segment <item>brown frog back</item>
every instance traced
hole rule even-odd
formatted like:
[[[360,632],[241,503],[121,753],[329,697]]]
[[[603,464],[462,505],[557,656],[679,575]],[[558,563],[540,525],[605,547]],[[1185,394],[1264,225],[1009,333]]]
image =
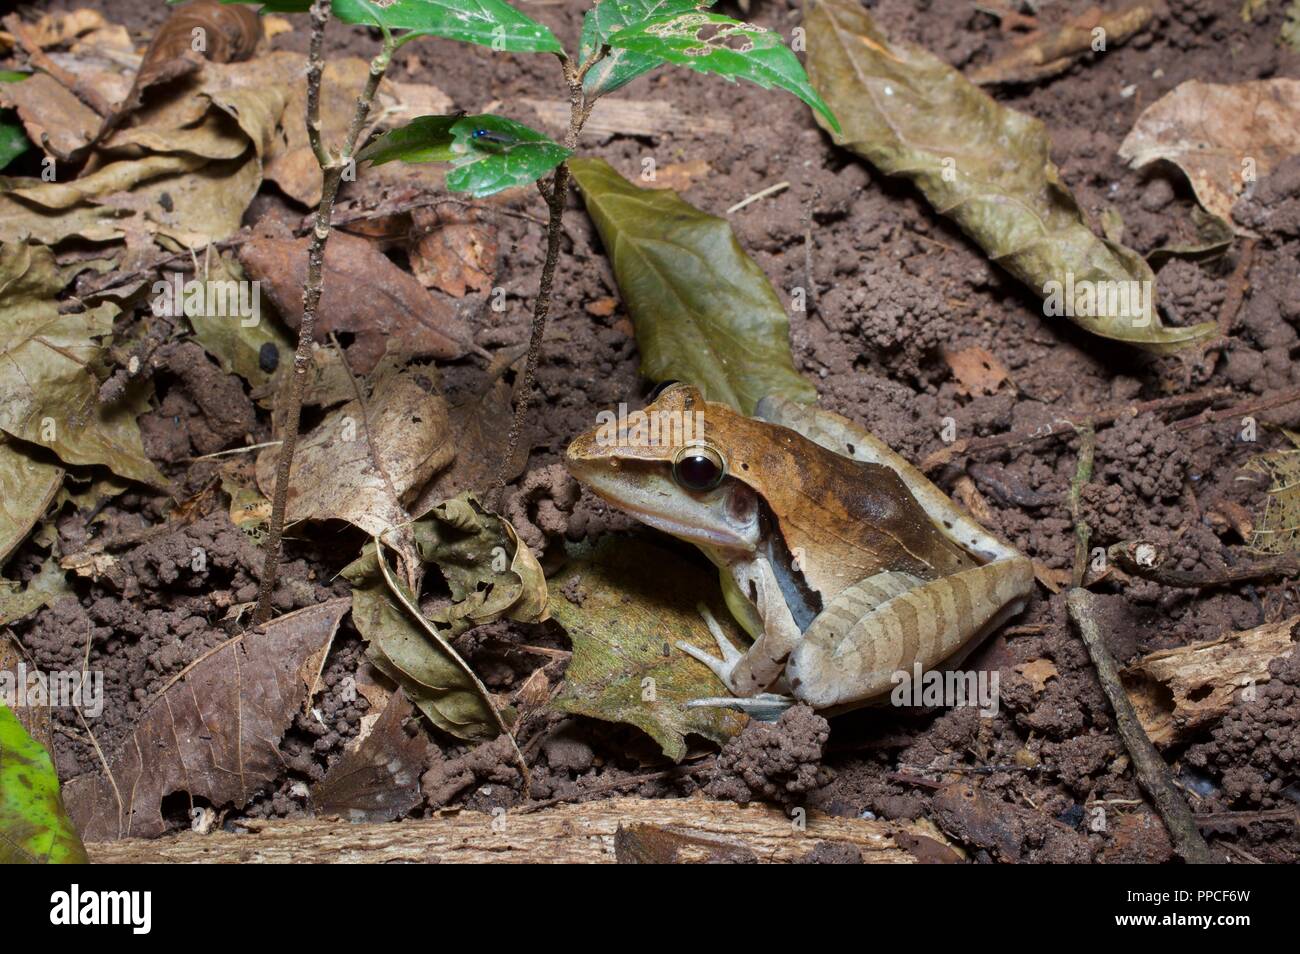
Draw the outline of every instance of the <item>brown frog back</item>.
[[[847,586],[885,570],[908,572],[923,579],[936,579],[977,565],[970,555],[943,533],[926,514],[896,472],[884,465],[859,462],[835,453],[782,426],[745,417],[723,405],[707,403],[705,415],[705,438],[726,455],[729,476],[748,485],[763,498],[778,523],[787,548],[800,564],[805,581],[828,602]]]

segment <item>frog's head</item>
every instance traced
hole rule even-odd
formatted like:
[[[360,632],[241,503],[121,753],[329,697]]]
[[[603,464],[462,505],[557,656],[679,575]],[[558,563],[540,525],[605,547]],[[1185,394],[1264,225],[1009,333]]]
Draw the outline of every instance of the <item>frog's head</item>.
[[[599,414],[597,426],[574,439],[565,453],[565,464],[574,477],[607,501],[645,523],[702,547],[753,551],[760,538],[758,497],[754,490],[729,470],[737,460],[727,436],[734,431],[733,424],[746,420],[724,405],[706,402],[695,387],[675,383],[666,388],[644,411],[606,411]]]

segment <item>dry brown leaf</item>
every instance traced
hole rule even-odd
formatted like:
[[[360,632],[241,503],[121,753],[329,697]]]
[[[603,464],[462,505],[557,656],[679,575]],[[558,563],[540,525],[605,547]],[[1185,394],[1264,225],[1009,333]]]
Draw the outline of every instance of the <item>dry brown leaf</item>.
[[[1273,659],[1291,652],[1295,645],[1291,630],[1300,622],[1300,615],[1289,619],[1230,634],[1218,639],[1194,643],[1174,649],[1158,651],[1143,657],[1122,672],[1125,684],[1144,729],[1155,744],[1166,744],[1224,716],[1239,691],[1254,692],[1254,687],[1270,680],[1268,665]]]
[[[284,764],[278,743],[302,705],[306,689],[298,673],[305,659],[331,638],[352,601],[344,597],[294,612],[232,639],[205,654],[172,679],[146,707],[129,739],[108,760],[115,786],[99,771],[80,776],[64,785],[64,802],[85,841],[114,840],[126,836],[157,837],[169,828],[160,808],[167,795],[182,791],[218,807],[242,807],[283,773]]]
[[[290,478],[287,512],[288,521],[339,519],[353,524],[372,536],[380,536],[411,521],[402,504],[454,456],[445,401],[422,385],[419,369],[378,376],[363,404],[356,399],[327,414],[319,426],[299,441]],[[258,456],[257,483],[266,497],[273,495],[278,448],[271,447]]]
[[[353,369],[363,377],[375,368],[387,349],[416,357],[457,358],[475,349],[469,330],[451,307],[433,298],[415,277],[399,268],[366,240],[340,232],[332,237],[326,248],[322,295],[317,316],[316,335],[323,339],[333,332],[354,334],[354,341],[346,350]],[[239,259],[251,279],[260,281],[262,289],[289,327],[298,329],[302,314],[302,290],[306,280],[309,237],[296,240],[256,238],[239,246]]]
[[[1049,680],[1059,678],[1059,672],[1053,662],[1047,659],[1040,658],[1032,660],[1013,667],[1014,671],[1029,681],[1035,694],[1041,693]]]
[[[1231,207],[1244,190],[1270,172],[1283,159],[1300,152],[1300,80],[1280,78],[1227,85],[1193,80],[1183,83],[1145,109],[1120,147],[1119,154],[1137,169],[1161,158],[1174,163],[1186,174],[1201,205],[1214,216],[1231,223]],[[1248,230],[1233,225],[1238,233],[1251,234]]]
[[[977,396],[994,394],[1003,382],[1009,380],[1010,372],[993,353],[984,348],[975,346],[956,351],[944,350],[943,356],[965,393]]]
[[[52,77],[43,73],[35,73],[22,83],[0,83],[0,106],[16,110],[29,139],[48,153],[61,160],[68,160],[93,139],[101,125],[101,117],[73,93]]]
[[[694,160],[689,162],[673,163],[658,167],[655,171],[655,178],[644,183],[648,188],[667,189],[681,193],[688,189],[697,181],[705,178],[711,174],[712,168],[706,160]]]
[[[353,822],[386,822],[401,818],[421,803],[420,777],[434,749],[425,731],[418,725],[409,733],[405,723],[418,717],[416,711],[399,688],[389,699],[370,732],[360,744],[347,750],[330,768],[323,779],[311,788],[310,805],[317,814],[336,814]]]
[[[455,211],[431,207],[416,209],[412,214],[412,244],[409,254],[412,270],[424,286],[441,290],[455,297],[463,297],[470,291],[481,291],[490,287],[496,270],[498,247],[495,230],[481,210],[470,208]]]
[[[62,13],[46,14],[29,27],[33,39],[43,48],[49,48],[66,44],[85,33],[106,28],[109,24],[102,14],[93,9],[80,9]]]

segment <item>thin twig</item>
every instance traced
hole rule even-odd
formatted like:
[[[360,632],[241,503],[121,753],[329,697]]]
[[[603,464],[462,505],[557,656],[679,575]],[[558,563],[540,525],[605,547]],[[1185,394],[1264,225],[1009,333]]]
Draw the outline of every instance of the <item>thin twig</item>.
[[[1300,401],[1300,388],[1296,388],[1271,395],[1265,395],[1219,411],[1203,413],[1193,417],[1178,421],[1171,425],[1173,431],[1183,431],[1229,419],[1255,414]]]
[[[782,181],[766,188],[756,193],[751,194],[727,209],[726,214],[730,215],[744,208],[754,202],[778,193],[790,187],[789,181]]]
[[[324,67],[322,50],[325,27],[330,15],[330,0],[314,0],[311,10],[312,31],[309,52],[306,126],[322,171],[322,193],[308,254],[308,272],[303,294],[303,312],[288,391],[288,403],[282,425],[283,441],[277,460],[275,484],[257,607],[252,618],[255,626],[270,618],[282,547],[283,531],[292,464],[297,442],[308,369],[311,365],[316,315],[322,293],[325,249],[330,234],[333,208],[344,173],[351,168],[352,158],[379,85],[388,67],[396,40],[385,30],[382,50],[371,62],[366,85],[357,102],[341,153],[337,156],[329,155],[320,140],[320,87]]]
[[[1168,551],[1158,544],[1142,541],[1125,541],[1108,547],[1107,559],[1126,573],[1156,582],[1169,587],[1195,589],[1216,587],[1251,580],[1300,575],[1300,554],[1284,554],[1226,567],[1222,570],[1188,571],[1166,566]]]
[[[921,469],[927,473],[946,464],[957,456],[998,448],[1007,448],[1075,432],[1082,423],[1089,422],[1095,427],[1106,425],[1119,419],[1217,401],[1232,395],[1231,389],[1220,387],[1189,394],[1179,395],[1099,409],[1072,413],[1057,418],[1047,425],[1032,430],[1008,432],[995,435],[959,440],[927,456],[921,464]]]
[[[515,461],[526,415],[535,389],[537,369],[549,314],[554,276],[558,261],[564,211],[567,201],[570,175],[567,163],[563,162],[555,168],[549,187],[538,179],[537,186],[548,207],[547,246],[534,309],[523,378],[519,386],[502,462],[499,467],[493,495],[492,508],[500,510],[507,480]],[[576,68],[566,56],[561,56],[561,64],[569,88],[570,120],[564,146],[571,151],[576,149],[581,131],[596,101],[587,98],[583,88],[583,80],[588,70],[606,54],[608,48],[602,47]]]
[[[1077,587],[1082,586],[1086,572],[1091,531],[1087,522],[1082,516],[1081,497],[1083,489],[1091,479],[1093,470],[1096,444],[1096,430],[1088,423],[1079,428],[1080,446],[1075,476],[1071,480],[1068,499],[1070,515],[1075,529],[1075,551],[1071,585]]]
[[[1174,781],[1171,771],[1144,731],[1120,680],[1115,660],[1106,644],[1096,618],[1095,601],[1099,598],[1082,588],[1075,588],[1066,596],[1067,609],[1091,658],[1103,690],[1114,712],[1118,731],[1130,756],[1139,785],[1151,799],[1166,826],[1175,849],[1187,863],[1198,864],[1218,863],[1198,829],[1196,819]]]

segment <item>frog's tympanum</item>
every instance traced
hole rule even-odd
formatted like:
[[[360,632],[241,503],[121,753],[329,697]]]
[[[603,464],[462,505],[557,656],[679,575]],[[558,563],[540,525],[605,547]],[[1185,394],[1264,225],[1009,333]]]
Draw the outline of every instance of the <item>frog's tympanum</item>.
[[[763,399],[751,419],[722,404],[706,402],[694,386],[670,385],[630,426],[603,425],[576,438],[566,452],[566,464],[577,479],[610,503],[645,523],[696,545],[718,568],[728,608],[754,641],[745,652],[734,647],[705,609],[701,609],[723,656],[718,660],[683,642],[678,647],[708,665],[737,697],[789,697],[821,709],[841,709],[881,700],[897,682],[895,673],[956,666],[981,639],[1023,608],[1035,579],[1029,559],[985,531],[922,474],[867,431],[837,415],[771,397]]]

